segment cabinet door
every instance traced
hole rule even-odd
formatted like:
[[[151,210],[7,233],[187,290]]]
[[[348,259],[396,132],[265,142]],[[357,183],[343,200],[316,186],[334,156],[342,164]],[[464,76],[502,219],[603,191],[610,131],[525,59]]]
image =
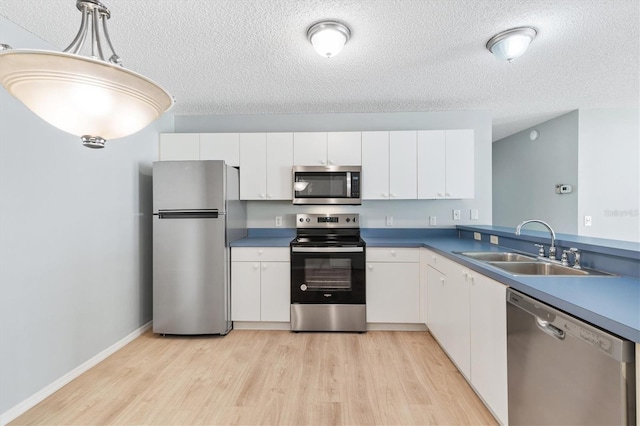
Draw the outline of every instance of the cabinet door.
[[[459,267],[455,273],[447,275],[446,298],[445,302],[447,313],[445,324],[445,332],[447,335],[445,349],[460,371],[466,378],[470,378],[470,350],[469,295],[469,287],[467,279],[469,275],[466,269]]]
[[[367,322],[380,323],[420,323],[419,276],[419,263],[381,263],[373,262],[367,264],[366,278],[367,288],[366,294],[367,312]]]
[[[261,314],[260,309],[260,300],[261,296],[260,285],[260,262],[231,262],[231,316],[233,321],[260,321]]]
[[[293,156],[293,133],[267,133],[266,138],[267,147],[266,156],[266,191],[267,199],[278,200],[291,200],[292,196],[293,180],[292,176]]]
[[[474,132],[471,128],[464,130],[446,130],[446,197],[460,199],[474,198],[474,164],[475,160],[474,149]]]
[[[390,199],[417,199],[417,131],[393,131],[389,133],[389,177]]]
[[[504,425],[508,422],[507,373],[506,310],[506,286],[479,274],[473,273],[470,279],[470,319],[471,383]]]
[[[267,135],[264,133],[244,133],[239,135],[240,167],[240,199],[245,200],[264,200],[267,196],[267,182],[266,178],[267,172]]]
[[[361,150],[361,132],[328,132],[327,138],[328,165],[362,165]]]
[[[294,133],[294,165],[312,165],[316,166],[321,165],[327,165],[327,132],[307,132],[305,133]]]
[[[239,133],[202,133],[200,136],[200,160],[224,160],[229,166],[240,167],[239,156]]]
[[[163,161],[178,160],[198,160],[200,155],[199,150],[199,143],[200,137],[198,133],[166,133],[160,134],[159,151],[159,160]]]
[[[445,131],[434,130],[430,131],[419,131],[417,137],[417,147],[418,199],[441,199],[445,198],[445,176],[446,170],[445,166],[446,150],[446,135]]]
[[[290,308],[291,304],[290,291],[290,262],[261,262],[261,300],[260,305],[261,317],[261,321],[290,322]]]
[[[441,346],[446,347],[446,312],[447,308],[446,303],[446,278],[444,274],[430,266],[426,266],[427,296],[427,325],[431,334],[437,339]]]
[[[378,131],[374,132],[362,132],[362,198],[367,200],[384,199],[389,199],[389,132],[383,131]]]

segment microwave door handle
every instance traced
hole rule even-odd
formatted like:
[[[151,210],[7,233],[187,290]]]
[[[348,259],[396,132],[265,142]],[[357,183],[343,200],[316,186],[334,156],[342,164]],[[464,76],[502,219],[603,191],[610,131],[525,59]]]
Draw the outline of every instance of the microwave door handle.
[[[351,172],[346,172],[346,185],[347,185],[346,189],[347,197],[350,198],[351,198]]]

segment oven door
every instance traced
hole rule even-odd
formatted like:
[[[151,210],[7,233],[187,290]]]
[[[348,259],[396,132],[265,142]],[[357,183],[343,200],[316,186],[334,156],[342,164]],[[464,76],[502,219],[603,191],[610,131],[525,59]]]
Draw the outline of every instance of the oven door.
[[[364,304],[366,300],[365,287],[365,247],[361,246],[337,247],[313,247],[291,246],[291,303],[310,304]]]

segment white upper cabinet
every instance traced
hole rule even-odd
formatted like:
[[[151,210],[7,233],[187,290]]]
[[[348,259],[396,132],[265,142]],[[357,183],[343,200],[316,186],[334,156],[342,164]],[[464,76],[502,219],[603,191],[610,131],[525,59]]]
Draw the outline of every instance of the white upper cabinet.
[[[423,199],[432,199],[445,198],[446,167],[445,163],[446,153],[446,132],[443,130],[431,130],[429,131],[419,131],[417,136],[418,144],[417,148],[418,168],[418,198]]]
[[[180,160],[198,160],[200,155],[200,135],[197,133],[165,133],[160,134],[159,155],[159,160],[163,161]]]
[[[294,134],[294,165],[313,165],[311,166],[327,165],[327,132],[314,132],[294,133]]]
[[[380,199],[417,199],[417,164],[416,160],[417,140],[417,131],[377,131],[375,132],[362,132],[362,167],[363,171],[362,184],[363,191],[362,198],[367,200]]]
[[[417,156],[418,160],[418,199],[455,199],[474,198],[474,132],[471,128],[463,130],[441,130],[419,131],[417,136],[418,142]]]
[[[385,131],[367,131],[362,133],[362,198],[368,200],[385,199],[389,199],[389,132]]]
[[[241,133],[240,138],[240,197],[244,200],[292,200],[293,133]]]
[[[361,132],[329,132],[327,135],[327,165],[345,165],[349,166],[362,164],[361,151]]]
[[[417,131],[390,131],[389,136],[389,199],[417,199],[417,164],[416,160],[417,148]]]
[[[239,159],[239,133],[202,133],[200,136],[200,160],[224,160],[229,166],[239,167],[240,164]]]
[[[474,131],[470,129],[463,130],[450,130],[446,131],[447,142],[446,147],[446,194],[447,198],[463,199],[474,198],[474,182],[475,172],[474,165],[475,161],[474,148]]]
[[[267,199],[274,200],[292,200],[292,194],[293,184],[292,171],[294,150],[293,141],[293,133],[267,133],[266,137],[267,143],[266,171],[267,193]]]
[[[245,200],[255,200],[266,199],[267,193],[267,182],[266,178],[267,172],[267,140],[265,133],[242,133],[239,138],[240,168],[240,199]]]
[[[298,133],[294,133],[294,165],[307,165],[311,166],[336,165],[360,165],[362,161],[361,158],[361,132],[302,132]]]

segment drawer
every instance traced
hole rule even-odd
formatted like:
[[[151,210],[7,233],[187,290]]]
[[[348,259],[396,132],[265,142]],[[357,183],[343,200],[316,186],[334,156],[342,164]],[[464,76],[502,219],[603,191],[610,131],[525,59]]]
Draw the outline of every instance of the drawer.
[[[420,255],[419,248],[366,248],[366,262],[408,262],[412,263],[414,262],[418,263],[420,260]]]
[[[270,247],[233,247],[231,250],[231,261],[247,261],[251,262],[260,261],[290,261],[290,248]]]

